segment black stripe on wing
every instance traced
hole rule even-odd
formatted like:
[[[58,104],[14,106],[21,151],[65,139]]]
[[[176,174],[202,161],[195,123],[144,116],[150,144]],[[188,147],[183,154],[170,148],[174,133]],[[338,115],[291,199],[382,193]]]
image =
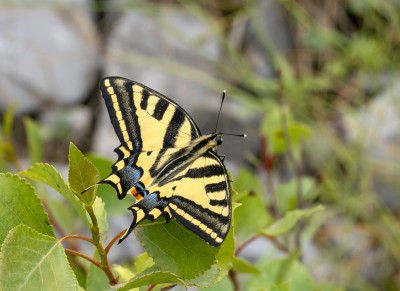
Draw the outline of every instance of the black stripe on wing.
[[[175,177],[172,181],[182,180],[187,185],[192,184],[198,186],[194,189],[188,187],[183,191],[178,189],[183,187],[177,187],[177,192],[170,198],[169,208],[173,216],[187,228],[192,231],[211,245],[218,246],[223,242],[229,231],[232,212],[231,209],[231,198],[229,180],[224,164],[214,152],[209,151],[198,159],[205,159],[210,164],[199,167],[190,168],[185,174]],[[201,192],[199,182],[200,180],[203,188]],[[192,195],[198,192],[195,196]]]
[[[132,83],[125,79],[121,78],[112,78],[104,78],[100,84],[100,90],[108,111],[114,129],[122,145],[123,145],[130,149],[141,150],[142,146],[140,128],[138,122],[138,118],[136,114],[136,109],[133,100],[133,94]],[[133,148],[130,148],[127,143],[128,142],[124,135],[128,136]]]
[[[215,246],[219,246],[225,238],[229,230],[230,224],[231,216],[223,216],[199,205],[190,200],[180,196],[171,196],[169,207],[172,214],[177,220],[190,230],[206,241],[208,244]],[[188,215],[193,219],[188,219]],[[213,233],[217,234],[212,237]],[[181,214],[179,210],[183,211]],[[219,238],[219,241],[215,240]]]

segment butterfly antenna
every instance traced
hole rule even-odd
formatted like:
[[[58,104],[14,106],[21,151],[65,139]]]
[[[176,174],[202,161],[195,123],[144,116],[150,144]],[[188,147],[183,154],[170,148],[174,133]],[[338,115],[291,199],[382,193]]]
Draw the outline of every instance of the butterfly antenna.
[[[220,108],[218,113],[217,120],[215,128],[214,133],[217,132],[218,124],[220,115],[222,108],[223,103],[225,98],[226,92],[226,90],[223,90],[222,98]]]
[[[220,134],[234,136],[246,138],[248,136],[245,134],[240,134],[226,133],[222,133]]]

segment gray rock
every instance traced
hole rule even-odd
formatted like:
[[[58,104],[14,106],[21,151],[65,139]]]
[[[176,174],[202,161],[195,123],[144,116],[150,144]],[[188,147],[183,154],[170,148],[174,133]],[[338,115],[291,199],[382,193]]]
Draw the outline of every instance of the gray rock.
[[[0,86],[2,90],[0,101],[0,109],[5,110],[12,104],[16,103],[19,112],[30,112],[46,108],[50,104],[66,105],[82,101],[92,81],[94,69],[97,65],[97,35],[88,12],[78,9],[71,12],[46,9],[2,9],[0,13],[0,23],[8,25],[2,25],[0,37]]]

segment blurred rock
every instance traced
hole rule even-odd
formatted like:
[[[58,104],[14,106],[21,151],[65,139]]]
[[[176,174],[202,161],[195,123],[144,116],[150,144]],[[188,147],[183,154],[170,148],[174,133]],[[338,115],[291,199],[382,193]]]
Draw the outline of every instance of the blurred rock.
[[[2,23],[0,37],[0,86],[1,90],[0,105],[0,110],[4,111],[13,104],[17,104],[17,112],[30,112],[46,110],[48,105],[63,105],[81,102],[93,81],[93,72],[98,64],[98,42],[95,28],[88,12],[78,9],[74,10],[30,9],[14,9],[0,9],[0,23]]]
[[[374,190],[377,194],[379,200],[387,207],[393,210],[400,211],[400,198],[399,194],[400,184],[399,178],[400,168],[400,85],[398,77],[383,85],[387,88],[380,95],[375,97],[366,108],[361,109],[358,113],[353,116],[347,116],[346,120],[349,127],[349,138],[354,141],[360,141],[368,155],[368,159],[370,159],[373,180],[372,181]]]

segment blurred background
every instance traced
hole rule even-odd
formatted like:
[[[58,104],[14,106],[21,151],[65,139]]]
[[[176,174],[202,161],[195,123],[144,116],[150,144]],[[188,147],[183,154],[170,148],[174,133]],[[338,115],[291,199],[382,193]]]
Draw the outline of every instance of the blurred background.
[[[225,163],[233,175],[239,203],[243,193],[260,197],[265,213],[237,223],[243,230],[237,239],[238,254],[260,266],[262,273],[239,276],[242,289],[257,289],[268,280],[268,260],[299,251],[299,260],[309,275],[306,286],[299,283],[294,290],[322,289],[343,290],[400,290],[400,0],[394,0],[201,0],[151,1],[45,0],[0,0],[0,171],[18,172],[36,162],[50,162],[66,175],[70,140],[89,155],[105,176],[116,157],[112,150],[119,145],[98,89],[98,82],[105,76],[120,76],[137,81],[169,97],[187,110],[204,134],[214,131],[223,89],[228,90],[219,124],[219,131],[249,135],[246,139],[227,136],[218,153],[226,156]],[[308,208],[322,204],[325,209],[298,224],[292,233],[279,237],[246,233],[246,225],[254,223],[268,224],[291,210]],[[118,201],[112,189],[105,186],[101,191],[106,203],[113,236],[130,224],[131,215],[124,210],[132,201]],[[58,222],[60,234],[80,232],[81,225],[60,213],[51,218]],[[141,252],[137,245],[130,248],[113,250],[113,260],[124,260]],[[48,208],[62,206],[64,201],[49,202]]]

